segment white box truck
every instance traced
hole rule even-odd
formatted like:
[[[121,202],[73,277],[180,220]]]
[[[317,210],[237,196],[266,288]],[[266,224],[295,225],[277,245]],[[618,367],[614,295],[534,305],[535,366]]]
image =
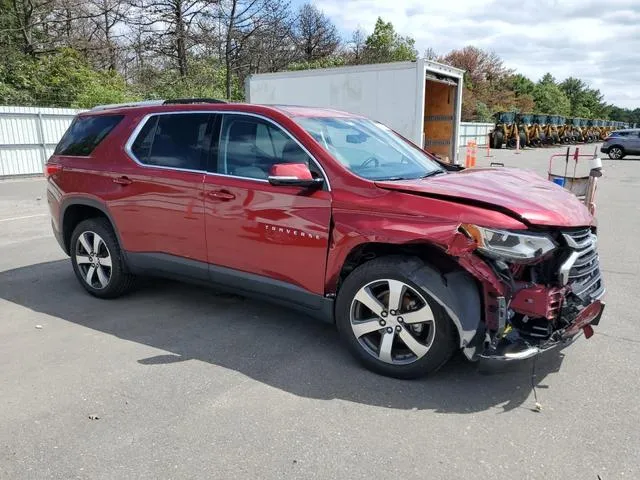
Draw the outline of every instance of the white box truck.
[[[414,62],[403,62],[250,75],[246,83],[246,98],[248,102],[258,104],[327,107],[362,115],[385,124],[421,147],[453,162],[457,161],[464,71],[434,62],[420,59]]]

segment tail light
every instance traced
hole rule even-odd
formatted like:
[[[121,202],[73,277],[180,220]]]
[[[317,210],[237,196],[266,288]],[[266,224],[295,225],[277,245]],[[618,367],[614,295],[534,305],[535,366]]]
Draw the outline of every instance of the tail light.
[[[63,168],[62,169],[62,165],[55,163],[47,163],[46,165],[45,163],[44,174],[46,178],[48,178],[52,176],[61,172]]]

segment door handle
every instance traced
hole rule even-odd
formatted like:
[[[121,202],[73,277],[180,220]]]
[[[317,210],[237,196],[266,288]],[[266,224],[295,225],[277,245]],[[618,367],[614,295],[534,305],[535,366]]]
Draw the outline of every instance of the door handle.
[[[235,199],[235,195],[228,191],[224,190],[219,190],[217,191],[212,191],[208,193],[208,196],[213,199],[224,201],[227,201]]]
[[[120,185],[126,186],[131,184],[133,182],[126,176],[123,176],[119,177],[113,178],[113,182]]]

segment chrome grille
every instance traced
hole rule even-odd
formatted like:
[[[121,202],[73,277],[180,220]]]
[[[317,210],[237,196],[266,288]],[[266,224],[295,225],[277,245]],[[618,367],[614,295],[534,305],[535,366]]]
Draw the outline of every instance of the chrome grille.
[[[590,229],[562,233],[568,246],[573,249],[575,253],[571,257],[573,263],[568,273],[568,284],[571,288],[572,293],[576,295],[584,303],[589,303],[594,300],[600,298],[604,293],[604,287],[599,266],[599,257],[597,251],[597,237],[591,233]]]

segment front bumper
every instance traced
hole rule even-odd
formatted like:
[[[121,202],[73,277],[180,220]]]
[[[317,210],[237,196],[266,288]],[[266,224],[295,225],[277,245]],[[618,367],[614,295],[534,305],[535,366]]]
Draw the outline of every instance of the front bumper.
[[[602,153],[608,154],[609,150],[609,147],[604,145],[603,145],[600,150],[601,154]]]
[[[561,330],[556,331],[549,339],[539,342],[535,342],[522,336],[514,329],[500,339],[498,343],[487,348],[480,356],[480,361],[486,364],[523,361],[556,349],[562,348],[571,345],[583,330],[588,338],[592,335],[591,325],[599,325],[605,306],[604,302],[597,300],[584,308],[568,326]]]

